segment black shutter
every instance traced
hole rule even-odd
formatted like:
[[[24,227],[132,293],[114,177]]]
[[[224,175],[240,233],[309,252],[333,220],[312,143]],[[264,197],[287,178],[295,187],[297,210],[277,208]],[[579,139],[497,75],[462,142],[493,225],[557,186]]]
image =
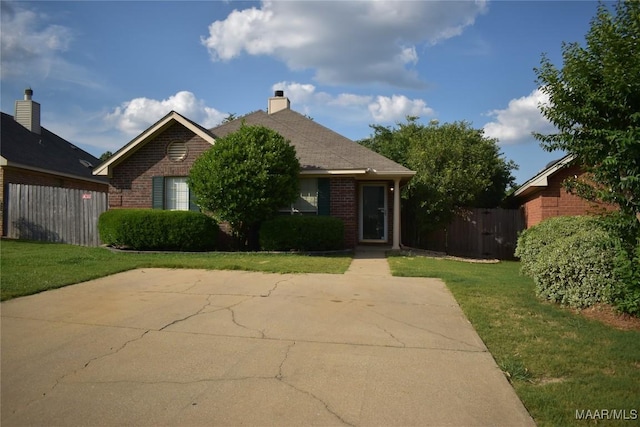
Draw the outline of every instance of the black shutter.
[[[152,209],[164,209],[164,176],[156,176],[152,178]]]
[[[197,204],[197,198],[195,194],[191,189],[190,187],[189,189],[189,210],[192,211],[199,212],[200,208]]]
[[[318,215],[326,216],[330,215],[330,178],[318,178]]]

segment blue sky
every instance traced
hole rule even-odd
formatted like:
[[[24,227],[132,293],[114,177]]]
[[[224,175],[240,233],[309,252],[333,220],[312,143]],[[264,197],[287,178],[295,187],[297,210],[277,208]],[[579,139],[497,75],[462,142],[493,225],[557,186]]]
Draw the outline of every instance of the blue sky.
[[[115,151],[172,109],[207,127],[213,127],[230,112],[239,116],[265,107],[274,89],[284,89],[293,109],[356,141],[371,134],[370,124],[393,125],[409,114],[419,116],[424,124],[436,119],[441,123],[465,120],[498,140],[503,154],[521,167],[514,174],[521,184],[562,153],[546,153],[531,136],[531,131],[550,132],[554,129],[541,116],[537,107],[545,98],[537,89],[533,68],[539,65],[542,52],[561,67],[561,42],[582,42],[599,5],[594,1],[280,1],[276,2],[194,1],[21,2],[1,1],[1,111],[14,113],[14,101],[22,98],[26,86],[34,89],[34,99],[41,104],[43,126],[97,156],[107,150]]]

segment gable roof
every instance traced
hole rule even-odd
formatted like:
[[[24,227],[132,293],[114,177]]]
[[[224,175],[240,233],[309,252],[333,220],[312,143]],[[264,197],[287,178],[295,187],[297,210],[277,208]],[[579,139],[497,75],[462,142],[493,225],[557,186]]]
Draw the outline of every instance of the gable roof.
[[[543,169],[517,189],[513,194],[514,197],[523,197],[528,195],[543,187],[548,187],[548,178],[559,170],[570,165],[575,158],[575,155],[569,154],[560,159],[550,163]]]
[[[368,174],[374,177],[395,176],[412,177],[415,172],[323,126],[299,113],[289,109],[284,109],[275,113],[269,114],[261,110],[252,113],[209,130],[216,138],[223,137],[239,129],[242,124],[253,125],[261,125],[276,131],[289,141],[294,146],[302,168],[302,174],[336,174],[363,175]]]
[[[57,135],[42,127],[40,134],[32,132],[13,119],[12,115],[1,113],[0,129],[1,127],[0,165],[17,167],[52,174],[106,184],[106,180],[93,176],[92,169],[100,163],[99,159]]]
[[[174,111],[171,111],[111,156],[108,160],[96,167],[93,173],[94,175],[111,176],[111,172],[112,168],[125,159],[165,130],[175,123],[179,123],[196,134],[211,144],[215,143],[214,137],[208,130],[178,113]]]

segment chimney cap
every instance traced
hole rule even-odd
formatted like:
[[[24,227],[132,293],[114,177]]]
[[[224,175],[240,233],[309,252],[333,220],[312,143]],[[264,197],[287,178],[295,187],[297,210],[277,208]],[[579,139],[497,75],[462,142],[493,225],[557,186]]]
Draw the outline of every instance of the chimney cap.
[[[274,96],[277,97],[284,97],[284,90],[275,90]]]

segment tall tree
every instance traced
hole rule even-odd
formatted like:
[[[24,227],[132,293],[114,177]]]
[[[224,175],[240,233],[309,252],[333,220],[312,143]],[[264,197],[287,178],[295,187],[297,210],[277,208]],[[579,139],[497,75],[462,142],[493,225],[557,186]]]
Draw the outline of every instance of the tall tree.
[[[454,215],[465,208],[474,207],[497,207],[505,197],[507,186],[514,184],[514,179],[510,172],[518,167],[511,161],[507,161],[501,156],[495,139],[486,138],[481,130],[475,129],[467,122],[446,123],[442,125],[434,121],[426,126],[417,122],[418,118],[409,116],[406,123],[399,123],[395,129],[372,124],[374,135],[360,143],[417,172],[403,192],[403,209],[411,229],[406,237],[414,244],[420,245],[422,236],[427,232],[436,229],[450,221]]]
[[[111,156],[112,158],[113,153],[110,151],[106,151],[100,155],[99,160],[103,162],[107,161]]]
[[[635,0],[616,3],[614,15],[605,5],[601,4],[586,36],[586,47],[576,43],[563,43],[563,67],[559,70],[543,54],[540,68],[535,69],[537,80],[542,90],[549,95],[550,103],[542,108],[543,114],[557,127],[558,133],[537,136],[546,150],[562,149],[575,156],[576,160],[586,171],[586,179],[570,179],[564,184],[568,189],[585,198],[602,201],[619,206],[619,215],[610,215],[608,223],[617,234],[621,245],[615,272],[621,284],[614,297],[614,302],[618,308],[631,313],[640,313],[640,2]]]
[[[546,135],[536,134],[544,148],[550,151],[560,149],[574,155],[577,162],[587,170],[588,180],[568,180],[566,187],[588,199],[597,199],[619,206],[622,213],[632,221],[640,211],[640,1],[617,2],[614,16],[605,5],[601,4],[586,36],[586,47],[576,43],[562,43],[563,68],[559,69],[553,65],[546,55],[542,56],[540,67],[535,69],[538,84],[543,92],[549,95],[550,103],[541,107],[542,114],[558,128],[557,133]]]
[[[215,144],[195,161],[190,171],[188,182],[190,189],[195,193],[198,205],[211,212],[220,220],[228,222],[242,244],[251,244],[248,240],[260,223],[275,214],[278,209],[295,201],[299,194],[299,177],[300,165],[293,146],[277,132],[262,126],[247,126],[243,124],[239,130],[216,140]]]

